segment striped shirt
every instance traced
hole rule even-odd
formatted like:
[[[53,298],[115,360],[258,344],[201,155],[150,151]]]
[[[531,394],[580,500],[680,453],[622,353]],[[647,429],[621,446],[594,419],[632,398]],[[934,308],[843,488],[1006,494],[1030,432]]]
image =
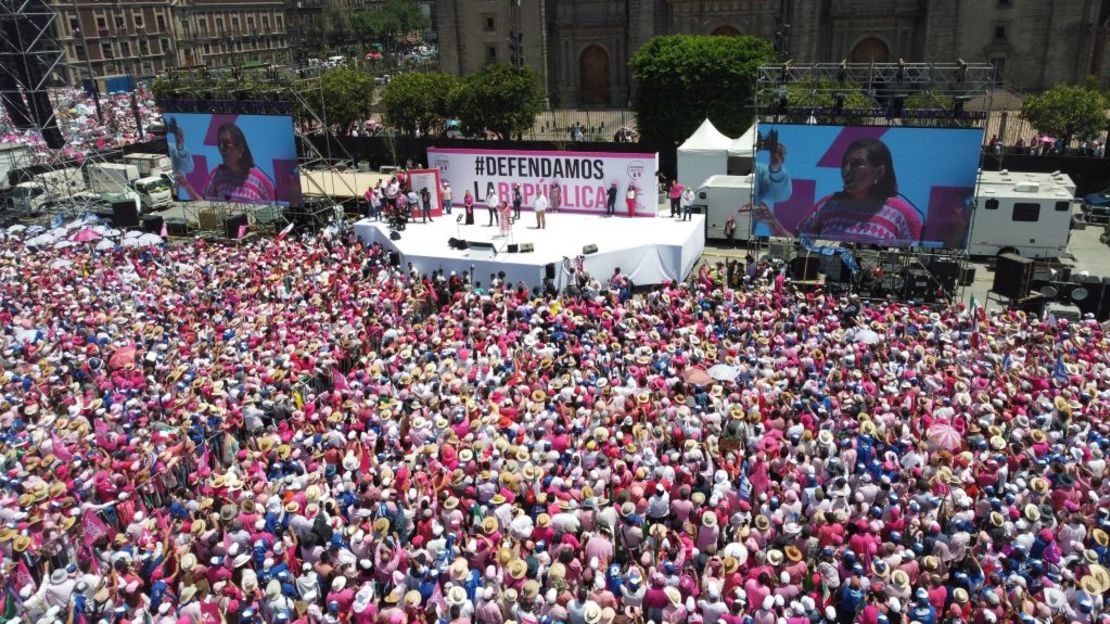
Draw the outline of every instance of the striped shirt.
[[[227,200],[254,203],[262,203],[274,201],[276,197],[274,186],[265,173],[256,167],[252,167],[246,175],[232,173],[226,166],[222,165],[213,171],[203,193],[206,200],[220,201]]]
[[[920,239],[923,227],[922,220],[916,209],[903,200],[896,197],[887,198],[885,202],[852,200],[837,193],[820,199],[813,210],[798,224],[798,235],[809,237],[867,244],[893,245],[917,243]]]

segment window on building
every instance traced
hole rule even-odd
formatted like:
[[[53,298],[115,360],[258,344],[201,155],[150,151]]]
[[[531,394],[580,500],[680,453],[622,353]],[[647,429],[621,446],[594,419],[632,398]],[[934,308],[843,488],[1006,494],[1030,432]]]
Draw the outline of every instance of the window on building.
[[[80,27],[79,24],[79,20],[72,16],[69,20],[69,27],[71,32],[76,33],[78,32]]]
[[[143,16],[141,14],[137,14],[133,16],[133,21],[134,25],[137,30],[141,30],[145,28],[145,24]]]
[[[130,44],[126,41],[120,41],[120,51],[122,57],[126,57],[130,56]]]
[[[114,21],[117,28],[120,29],[124,29],[126,26],[126,22],[124,16],[116,16]]]
[[[269,17],[263,15],[262,20],[262,28],[263,32],[268,34],[270,31],[270,26]]]
[[[114,58],[113,50],[111,42],[101,42],[101,58],[107,59]]]
[[[231,21],[231,25],[233,32],[234,32],[238,33],[239,31],[240,23],[238,18],[232,18]]]
[[[997,6],[1000,8],[1010,8],[1013,4],[1012,0],[997,0]]]
[[[1005,26],[995,26],[994,31],[994,39],[998,40],[1002,40],[1006,39],[1007,35],[1007,30]]]
[[[483,18],[484,30],[487,32],[496,32],[496,25],[495,16],[487,14]]]
[[[166,29],[166,21],[164,15],[157,15],[156,20],[157,28],[159,32],[164,32]]]
[[[486,45],[486,63],[496,63],[498,56],[497,45]]]
[[[1014,204],[1014,207],[1012,220],[1016,222],[1035,222],[1039,221],[1040,204],[1027,202],[1019,202]]]
[[[202,18],[203,19],[198,20],[199,31],[203,34],[207,34],[208,30],[208,24],[207,20]]]
[[[215,30],[218,32],[222,33],[223,31],[223,20],[219,18],[218,17],[215,21]]]
[[[85,52],[85,48],[79,42],[75,47],[75,51],[74,49],[76,59],[84,61],[86,57]]]
[[[145,56],[150,54],[149,50],[148,41],[145,39],[140,39],[139,44],[139,49],[140,55]]]
[[[247,27],[251,34],[255,34],[255,21],[253,17],[247,17]]]
[[[97,17],[96,20],[97,27],[99,30],[103,30],[107,28],[107,23],[105,18],[101,17]]]
[[[168,38],[162,38],[160,41],[160,52],[164,53],[169,52],[171,48],[170,43]]]

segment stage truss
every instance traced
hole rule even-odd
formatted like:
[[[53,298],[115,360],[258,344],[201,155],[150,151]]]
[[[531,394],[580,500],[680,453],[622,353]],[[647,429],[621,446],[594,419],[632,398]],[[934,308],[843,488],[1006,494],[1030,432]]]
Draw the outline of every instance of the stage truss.
[[[895,126],[935,125],[942,122],[946,127],[985,128],[986,114],[964,110],[964,104],[973,98],[986,97],[988,105],[998,77],[996,67],[983,63],[828,63],[796,64],[789,62],[758,67],[753,101],[756,122],[777,123],[800,118],[811,124],[843,124],[844,117],[854,117],[857,125],[881,124]],[[839,247],[838,252],[852,254],[859,268],[850,278],[825,282],[832,289],[856,293],[865,298],[933,303],[953,303],[962,299],[970,260],[967,249],[942,250],[916,247],[882,249],[872,248],[858,249],[854,246],[825,241],[819,244]],[[790,86],[799,86],[809,93],[838,101],[836,106],[792,106],[789,100]],[[865,109],[844,109],[839,102],[848,91],[860,92],[885,104]],[[903,106],[907,98],[919,94],[932,95],[937,102],[952,102],[949,107],[906,111]],[[927,284],[926,289],[943,295],[943,301],[921,301],[907,296],[906,280]],[[796,255],[811,253],[794,245]],[[974,209],[969,231],[974,225]],[[749,232],[750,242],[757,239]]]

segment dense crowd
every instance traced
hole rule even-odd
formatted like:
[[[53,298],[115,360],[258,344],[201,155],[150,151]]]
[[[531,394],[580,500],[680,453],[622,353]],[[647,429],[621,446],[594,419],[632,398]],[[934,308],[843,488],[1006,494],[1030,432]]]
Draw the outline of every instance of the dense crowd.
[[[931,310],[796,292],[774,265],[746,266],[736,288],[724,284],[724,269],[706,263],[687,281],[625,298],[604,290],[561,298],[487,276],[409,274],[381,251],[348,240],[262,241],[232,247],[195,243],[132,250],[28,249],[15,233],[0,241],[1,400],[4,617],[39,623],[302,622],[500,624],[879,624],[1107,622],[1109,490],[1105,482],[1110,345],[1102,326],[962,308]]]
[[[134,108],[131,93],[104,94],[100,96],[102,120],[98,120],[94,100],[83,89],[51,89],[50,99],[58,126],[66,142],[61,152],[64,156],[83,160],[87,154],[93,151],[120,147],[140,140],[136,121],[135,108],[145,130],[160,121],[160,116],[154,106],[151,94],[141,88],[137,93]],[[57,151],[49,148],[39,131],[16,128],[5,107],[0,107],[0,143],[12,143],[27,146],[31,150],[36,164],[48,163],[57,157]]]

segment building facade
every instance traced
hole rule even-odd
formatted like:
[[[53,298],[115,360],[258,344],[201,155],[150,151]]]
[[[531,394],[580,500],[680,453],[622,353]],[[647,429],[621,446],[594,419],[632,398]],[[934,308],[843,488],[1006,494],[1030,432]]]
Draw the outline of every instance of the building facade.
[[[285,3],[281,0],[77,0],[50,0],[56,15],[54,31],[64,53],[61,79],[71,85],[87,78],[89,64],[96,79],[117,75],[129,75],[139,79],[152,78],[174,68],[204,65],[211,67],[239,66],[252,63],[288,63],[289,47],[285,21]]]
[[[125,74],[141,78],[154,76],[175,65],[175,39],[172,1],[124,0],[91,2],[87,0],[72,1],[53,0],[50,2],[55,12],[54,33],[63,51],[62,78],[69,84],[76,84],[88,77],[86,68],[90,65],[96,78]]]
[[[1096,76],[1104,86],[1110,83],[1110,0],[437,0],[434,8],[440,43],[441,70],[462,76],[488,63],[504,61],[509,54],[511,5],[519,3],[526,64],[541,74],[553,105],[627,106],[633,94],[627,59],[652,36],[668,34],[752,35],[774,41],[782,57],[799,62],[891,62],[903,59],[908,62],[991,62],[1000,68],[1004,84],[1018,90],[1042,90],[1060,82],[1082,82],[1088,74]]]
[[[281,64],[290,62],[290,45],[286,22],[286,6],[284,0],[178,0],[175,4],[174,15],[178,44],[177,66],[237,67],[246,65],[268,63]]]

